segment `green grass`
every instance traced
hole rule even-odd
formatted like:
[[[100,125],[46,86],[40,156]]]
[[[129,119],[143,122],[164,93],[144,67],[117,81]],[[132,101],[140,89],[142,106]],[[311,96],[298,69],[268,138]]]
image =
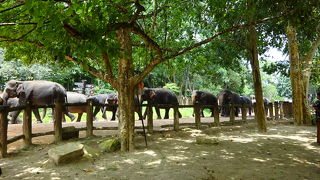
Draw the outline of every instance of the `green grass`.
[[[179,110],[182,115],[183,118],[192,117],[193,109],[194,108],[180,108]],[[43,120],[44,123],[52,122],[52,118],[51,109],[47,109],[47,113],[44,119]],[[204,114],[207,117],[211,115],[211,111],[209,109],[205,109]],[[99,111],[99,112],[96,117],[97,117],[98,120],[103,120],[101,111]],[[169,112],[169,118],[172,119],[173,119],[173,109],[171,108]],[[107,119],[110,120],[112,116],[112,112],[108,111],[107,112]],[[164,118],[165,112],[165,110],[164,109],[160,109],[160,113],[162,118]],[[155,110],[153,107],[153,119],[157,119],[157,115]],[[85,122],[86,120],[86,114],[85,112],[82,116],[81,121]],[[71,120],[69,117],[65,116],[66,120],[66,122],[71,122]],[[20,119],[23,119],[23,111],[22,111],[19,116]],[[36,121],[36,119],[33,113],[32,114],[32,120],[35,121]],[[139,118],[137,113],[135,113],[135,119],[138,120]],[[39,109],[40,113],[40,117],[42,114],[42,109]],[[145,111],[145,107],[143,107],[142,113],[146,112]],[[78,114],[73,114],[77,119]]]

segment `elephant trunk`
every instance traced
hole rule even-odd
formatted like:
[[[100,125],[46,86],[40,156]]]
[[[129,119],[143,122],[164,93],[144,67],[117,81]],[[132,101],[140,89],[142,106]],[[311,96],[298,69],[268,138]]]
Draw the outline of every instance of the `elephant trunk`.
[[[0,95],[0,104],[5,105],[7,104],[7,101],[9,97],[9,95],[6,91],[4,92]]]

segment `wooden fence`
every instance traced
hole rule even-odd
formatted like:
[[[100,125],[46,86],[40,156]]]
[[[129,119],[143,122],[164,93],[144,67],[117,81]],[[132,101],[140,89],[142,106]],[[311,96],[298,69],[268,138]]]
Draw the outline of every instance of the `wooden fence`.
[[[23,106],[15,107],[11,108],[7,106],[0,106],[0,149],[1,157],[7,157],[7,145],[16,141],[23,139],[25,146],[30,146],[32,143],[32,138],[45,135],[54,134],[55,143],[62,141],[62,122],[63,112],[64,106],[87,106],[86,128],[79,128],[76,130],[86,130],[86,136],[88,137],[93,135],[93,130],[117,130],[117,128],[111,127],[97,128],[93,127],[93,106],[99,105],[100,106],[118,106],[116,105],[93,104],[92,100],[88,99],[86,103],[65,103],[55,102],[54,105],[32,106],[29,102]],[[32,116],[31,116],[33,108],[54,108],[54,131],[47,132],[43,133],[32,133]],[[173,128],[175,131],[179,130],[179,116],[178,112],[179,108],[194,108],[195,127],[199,129],[201,126],[201,109],[206,108],[214,108],[214,117],[213,126],[220,126],[219,110],[222,106],[217,107],[210,105],[201,105],[197,104],[193,105],[176,105],[156,105],[160,108],[167,107],[173,108],[174,110]],[[7,138],[8,124],[7,116],[9,112],[17,110],[24,110],[23,117],[23,135],[16,136],[10,139]],[[275,120],[279,120],[280,118],[292,116],[292,104],[287,102],[277,102],[268,104],[266,113],[268,113],[270,119]],[[241,118],[244,123],[247,119],[246,107],[237,106],[232,104],[229,105],[230,111],[230,123],[234,125],[235,119],[235,107],[240,107],[242,114]],[[148,133],[153,133],[153,110],[154,105],[148,104],[142,105],[143,106],[147,106],[147,126]]]

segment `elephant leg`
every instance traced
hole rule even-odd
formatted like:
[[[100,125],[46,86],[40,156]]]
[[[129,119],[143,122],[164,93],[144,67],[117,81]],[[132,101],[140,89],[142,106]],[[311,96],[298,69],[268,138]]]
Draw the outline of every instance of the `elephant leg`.
[[[41,120],[38,108],[34,109],[33,108],[33,112],[37,120],[37,122],[42,123],[42,120]]]
[[[96,106],[93,113],[93,118],[96,119],[96,115],[97,115],[101,107],[100,106]]]
[[[72,122],[75,118],[75,117],[72,113],[68,112],[65,112],[65,115],[69,117],[71,120]],[[65,122],[65,121],[64,120],[64,122]]]
[[[178,109],[178,114],[180,119],[182,116],[182,115]]]
[[[106,107],[101,107],[102,117],[103,119],[107,119],[106,111]]]
[[[169,119],[169,112],[170,108],[165,108],[165,114],[164,119]],[[160,114],[160,113],[159,112],[159,114]]]
[[[201,108],[200,111],[200,116],[203,117],[204,117],[204,111],[203,113],[204,109],[205,108]]]
[[[148,110],[149,107],[146,107],[143,117],[143,119],[146,119],[147,114]],[[141,111],[142,111],[142,110],[141,109]]]
[[[116,113],[117,110],[113,110],[112,112],[112,116],[111,121],[115,121],[116,117],[115,119]]]
[[[20,113],[22,110],[17,110],[19,111],[14,111],[11,113],[10,114],[11,118],[10,122],[12,123],[10,124],[18,124],[17,119],[18,121],[18,117]]]
[[[83,113],[78,113],[77,122],[80,122],[81,120],[81,116],[82,118]]]
[[[44,119],[46,115],[47,108],[43,108],[42,115],[41,119]]]
[[[161,116],[159,107],[155,107],[157,115],[157,119],[161,119]]]
[[[214,108],[212,108],[211,111],[211,117],[214,117]]]

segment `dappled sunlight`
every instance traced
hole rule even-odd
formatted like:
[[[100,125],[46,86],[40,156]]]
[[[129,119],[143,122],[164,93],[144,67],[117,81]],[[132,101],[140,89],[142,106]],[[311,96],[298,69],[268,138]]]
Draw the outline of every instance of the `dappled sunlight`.
[[[163,160],[157,160],[150,162],[146,163],[147,166],[151,166],[160,165],[162,161]]]
[[[264,162],[268,161],[263,159],[258,158],[252,158],[253,161]]]
[[[135,154],[139,155],[140,154],[144,154],[149,155],[154,157],[158,155],[153,151],[149,150],[146,151],[142,152],[136,152]]]
[[[257,141],[252,138],[247,138],[239,137],[237,138],[230,138],[234,141],[232,142],[246,143]]]

